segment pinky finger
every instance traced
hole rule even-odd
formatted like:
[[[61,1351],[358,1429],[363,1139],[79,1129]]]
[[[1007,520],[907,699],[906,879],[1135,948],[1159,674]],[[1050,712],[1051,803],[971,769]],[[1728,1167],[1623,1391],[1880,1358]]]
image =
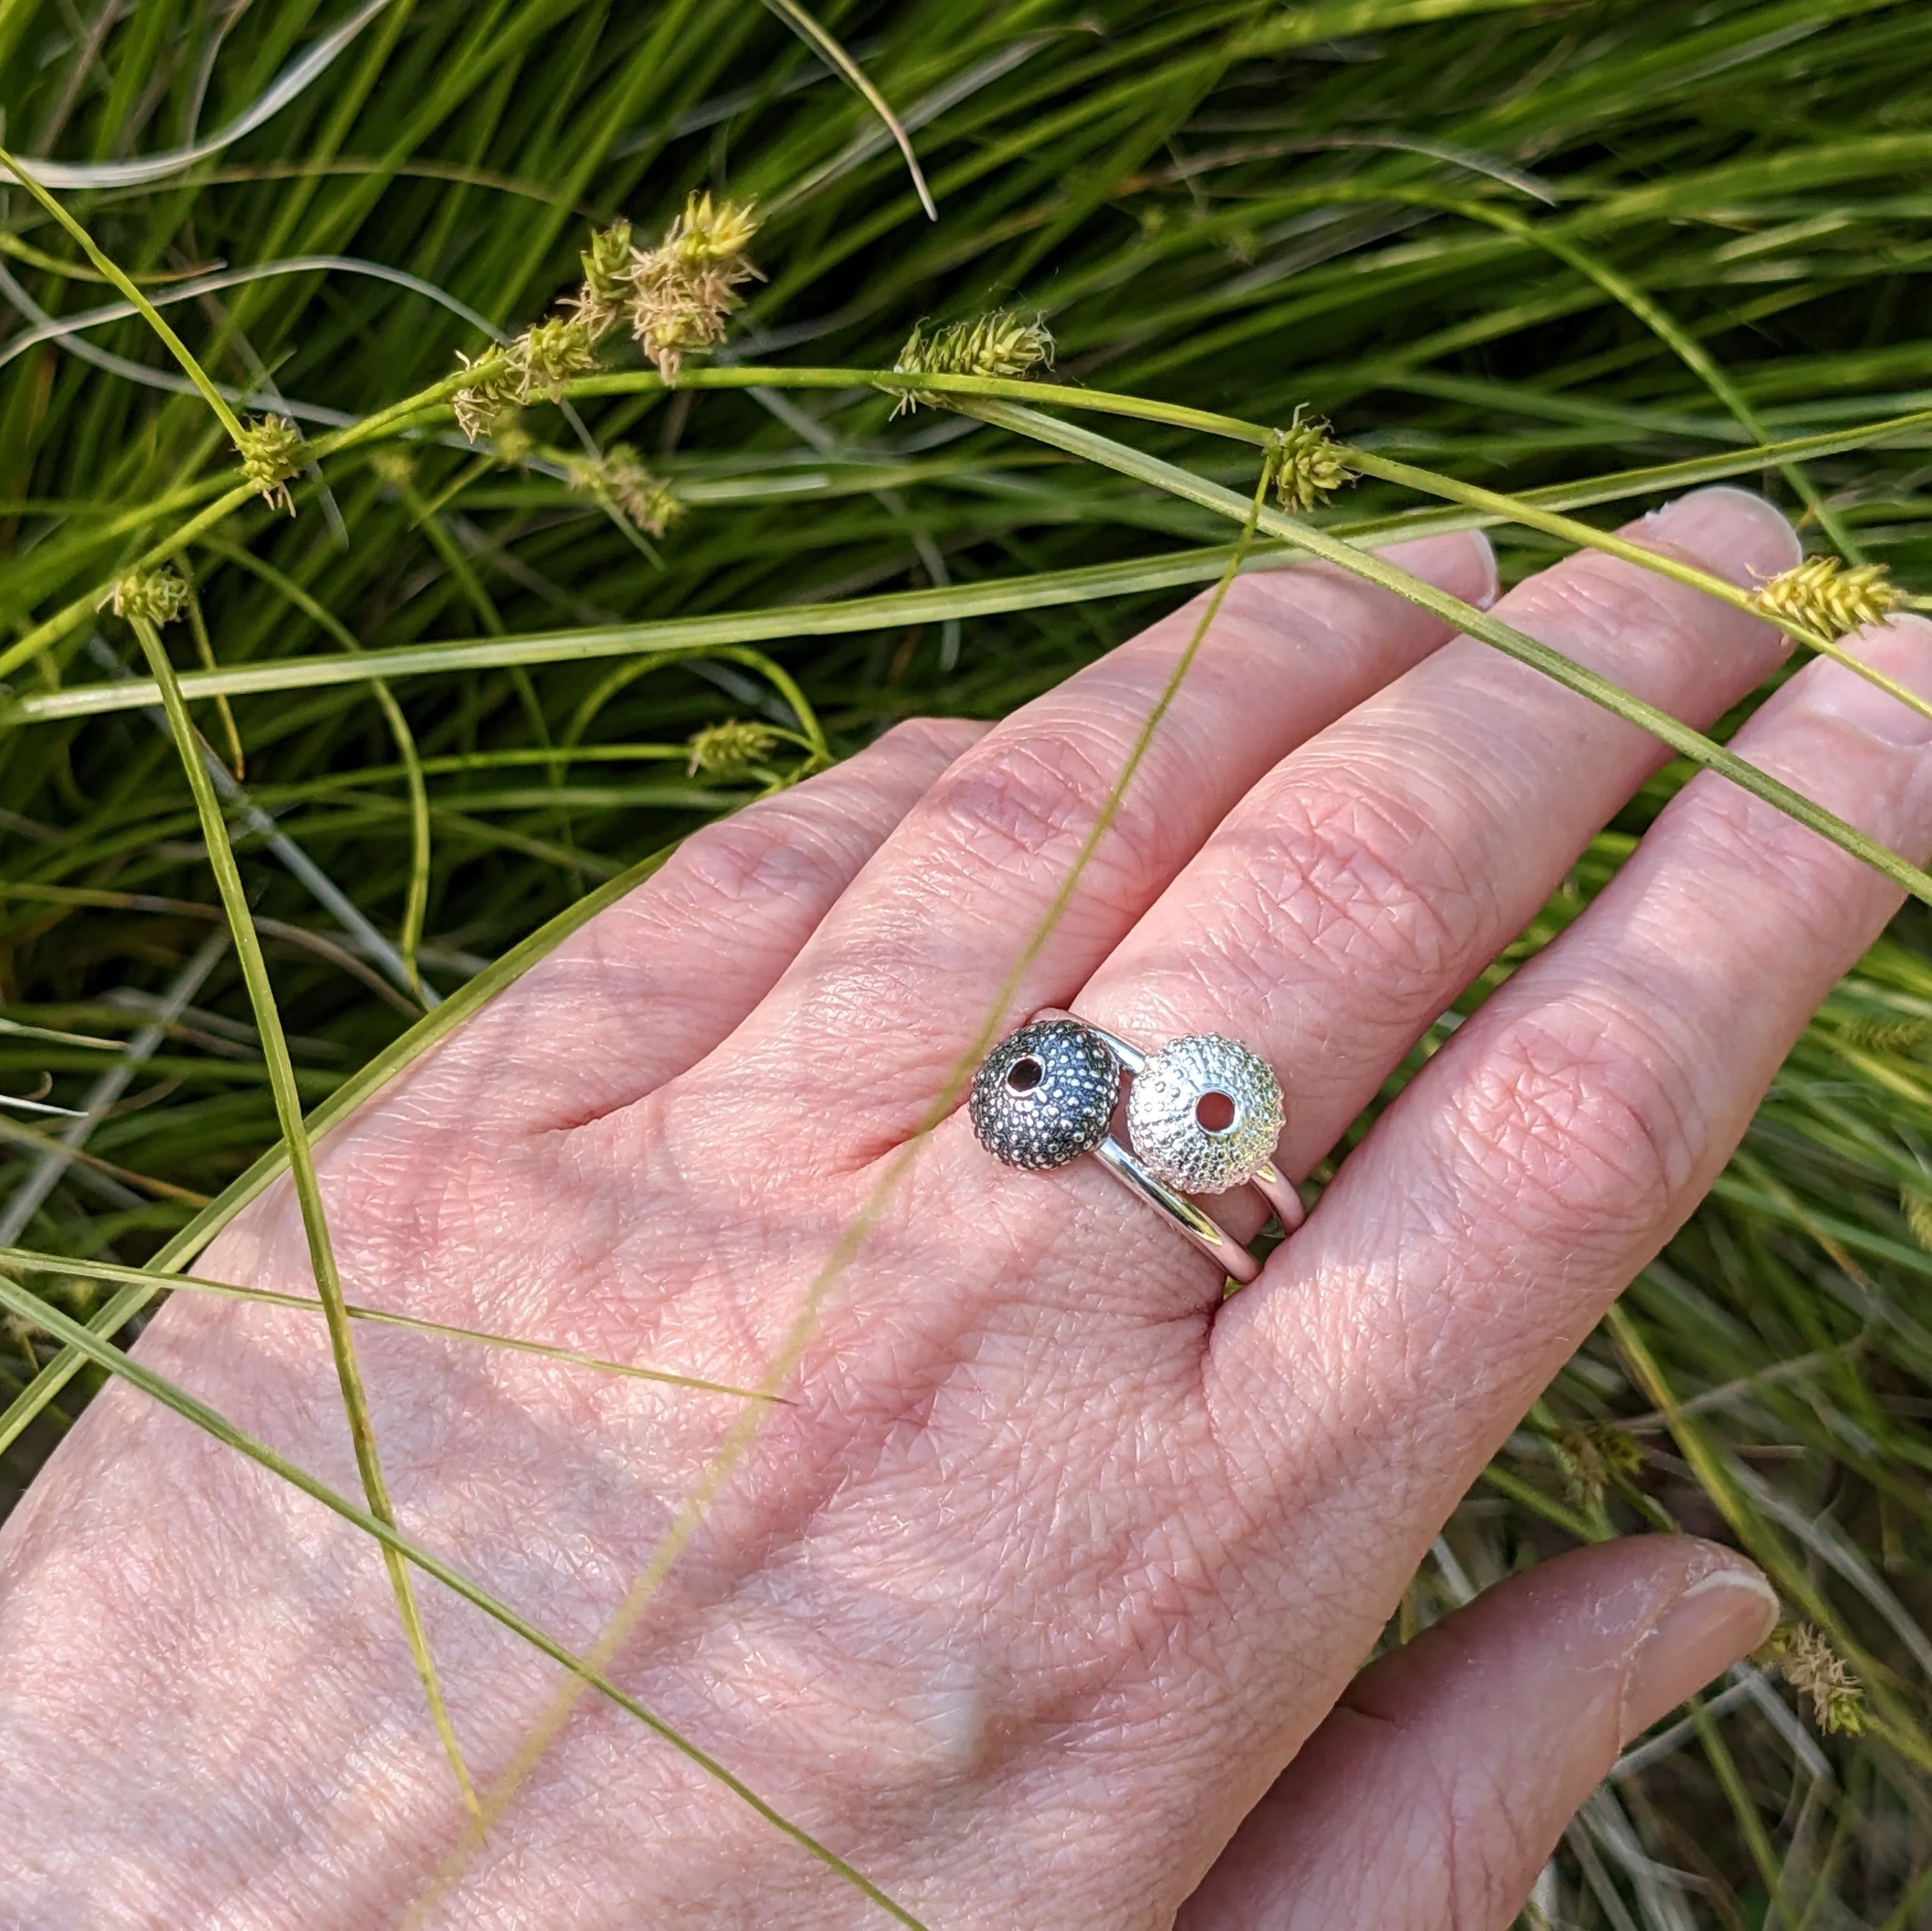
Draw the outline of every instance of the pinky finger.
[[[694,833],[658,872],[585,925],[462,1028],[420,1072],[436,1087],[436,1110],[477,1126],[532,1134],[583,1123],[629,1105],[694,1064],[728,1036],[767,993],[864,865],[950,763],[983,735],[986,726],[966,720],[922,719],[901,724],[842,764]]]
[[[1731,1552],[1688,1537],[1639,1537],[1580,1550],[1502,1584],[1366,1671],[1248,1819],[1178,1918],[1177,1931],[1328,1931],[1346,1925],[1396,1931],[1496,1931],[1514,1921],[1563,1829],[1627,1742],[1766,1638],[1777,1615],[1776,1597],[1756,1568]]]

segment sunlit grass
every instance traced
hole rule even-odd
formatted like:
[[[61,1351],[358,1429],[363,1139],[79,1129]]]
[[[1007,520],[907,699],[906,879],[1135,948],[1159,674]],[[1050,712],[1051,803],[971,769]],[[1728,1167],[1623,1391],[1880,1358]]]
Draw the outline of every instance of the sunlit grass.
[[[25,193],[0,201],[0,302],[43,339],[0,366],[0,708],[8,1087],[84,1112],[108,1063],[122,1082],[95,1114],[8,1138],[0,1243],[104,1265],[37,1282],[68,1328],[50,1345],[8,1280],[7,1471],[22,1481],[113,1357],[109,1343],[270,1175],[298,1096],[318,1134],[650,866],[683,831],[923,709],[998,715],[1228,568],[1262,440],[1304,408],[1328,420],[1357,481],[1305,517],[1266,511],[1252,566],[1312,523],[1324,554],[1400,529],[1490,527],[1514,577],[1663,493],[1728,475],[1769,488],[1821,551],[1883,565],[1908,594],[1932,584],[1931,57],[1918,9],[1870,0],[1724,0],[1692,12],[1637,1],[1369,0],[1304,7],[814,8],[895,126],[754,0],[595,13],[552,1],[241,13],[223,39],[178,0],[139,0],[92,43],[53,0],[0,0],[0,134],[100,246],[100,262]],[[1547,1393],[1416,1579],[1403,1630],[1570,1539],[1678,1523],[1747,1546],[1861,1678],[1864,1727],[1820,1736],[1790,1690],[1749,1671],[1636,1754],[1573,1829],[1541,1902],[1578,1925],[1895,1924],[1925,1909],[1932,1408],[1932,963],[1916,910],[1832,996],[1709,1202]],[[590,229],[623,214],[649,241],[704,188],[756,204],[759,270],[724,352],[670,392],[625,347],[473,449],[452,421],[457,351],[483,355],[576,283]],[[1056,371],[1021,395],[957,384],[950,406],[903,415],[886,375],[907,343],[1000,307],[1051,325]],[[301,424],[291,520],[236,469],[232,432],[139,315],[62,332],[124,277],[130,302],[157,304],[199,274],[214,285],[165,310],[224,412]],[[191,578],[216,668],[172,671],[99,605],[106,586],[172,558]],[[1680,727],[1674,763],[1597,844],[1477,998],[1583,907],[1706,745]],[[586,445],[628,445],[683,513],[640,532],[614,492],[572,487]],[[151,707],[174,686],[229,767],[212,826]],[[232,841],[261,958],[220,947],[202,831]],[[279,111],[168,179],[136,165],[239,124],[289,74]],[[772,727],[742,766],[706,768],[692,739],[734,718]],[[266,976],[288,1053],[258,1057],[245,978]],[[1776,611],[1813,648],[1840,647],[1817,599]]]

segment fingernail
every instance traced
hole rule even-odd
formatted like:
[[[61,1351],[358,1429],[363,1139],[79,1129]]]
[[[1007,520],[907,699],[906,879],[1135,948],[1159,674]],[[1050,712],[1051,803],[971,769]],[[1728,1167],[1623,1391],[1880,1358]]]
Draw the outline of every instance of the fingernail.
[[[1495,603],[1498,591],[1498,567],[1493,546],[1486,533],[1477,529],[1419,539],[1386,547],[1377,553],[1484,610]]]
[[[1621,1738],[1626,1744],[1765,1641],[1778,1621],[1780,1608],[1776,1594],[1760,1571],[1741,1557],[1713,1549],[1711,1566],[1667,1602],[1631,1654],[1623,1687]]]
[[[1743,587],[1753,587],[1802,560],[1802,544],[1786,517],[1764,497],[1730,485],[1717,485],[1691,493],[1641,520],[1636,532],[1640,540],[1654,538],[1692,558],[1710,571]]]
[[[1932,721],[1893,694],[1840,664],[1821,661],[1803,673],[1804,706],[1814,713],[1852,726],[1867,736],[1896,747],[1914,749],[1932,742]],[[1846,647],[1864,661],[1922,696],[1932,696],[1932,622],[1916,615],[1894,616],[1883,625],[1859,632],[1845,640]]]

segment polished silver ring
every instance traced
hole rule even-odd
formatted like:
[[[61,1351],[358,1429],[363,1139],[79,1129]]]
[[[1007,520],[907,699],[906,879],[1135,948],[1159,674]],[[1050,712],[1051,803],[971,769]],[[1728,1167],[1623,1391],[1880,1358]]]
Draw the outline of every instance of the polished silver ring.
[[[1285,1117],[1281,1087],[1270,1066],[1243,1044],[1218,1035],[1186,1035],[1146,1054],[1102,1027],[1051,1009],[999,1042],[979,1069],[972,1084],[968,1109],[980,1143],[1004,1165],[1030,1171],[1052,1170],[1089,1153],[1128,1190],[1156,1208],[1241,1285],[1255,1279],[1260,1267],[1244,1246],[1190,1198],[1252,1186],[1290,1233],[1304,1217],[1299,1196],[1272,1163]],[[1112,1132],[1125,1086],[1126,1144]]]

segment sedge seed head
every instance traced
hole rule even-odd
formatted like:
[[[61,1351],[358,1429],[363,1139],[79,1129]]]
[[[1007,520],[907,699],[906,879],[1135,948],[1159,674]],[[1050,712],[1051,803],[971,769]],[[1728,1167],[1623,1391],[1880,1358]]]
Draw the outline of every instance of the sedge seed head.
[[[1760,1667],[1780,1673],[1788,1684],[1809,1700],[1817,1726],[1828,1734],[1858,1735],[1864,1729],[1864,1687],[1822,1633],[1810,1624],[1780,1624],[1754,1656]]]
[[[1840,1028],[1840,1037],[1846,1045],[1868,1052],[1897,1055],[1915,1054],[1922,1051],[1932,1039],[1932,1021],[1915,1018],[1887,1020],[1873,1016],[1851,1019]]]
[[[1901,1212],[1913,1239],[1922,1249],[1932,1252],[1932,1193],[1918,1188],[1909,1187],[1901,1189],[1900,1198]]]
[[[661,537],[671,523],[684,513],[685,506],[669,483],[651,472],[632,446],[621,443],[613,445],[600,459],[576,459],[568,464],[571,487],[592,495],[617,508],[639,529],[653,537]]]
[[[771,726],[752,721],[732,720],[698,731],[689,741],[688,774],[724,777],[741,775],[766,760],[779,742],[779,735]]]
[[[1273,432],[1267,452],[1275,490],[1282,508],[1307,514],[1327,502],[1333,493],[1352,480],[1352,474],[1344,464],[1326,421],[1305,417],[1299,409],[1288,427]]]
[[[189,585],[173,568],[164,565],[156,568],[132,570],[115,582],[108,595],[114,615],[130,620],[143,620],[158,627],[178,619],[186,607],[190,594]]]
[[[1055,349],[1054,338],[1039,316],[1029,319],[1010,310],[994,310],[974,320],[946,325],[928,338],[916,324],[895,364],[895,373],[915,376],[938,374],[1013,379],[1025,378],[1041,367],[1052,367]],[[944,399],[934,391],[910,386],[902,391],[894,416],[920,406],[940,406]]]
[[[272,506],[285,508],[292,516],[295,508],[286,482],[302,468],[302,436],[295,423],[287,417],[266,415],[254,418],[244,427],[236,442],[245,480],[259,491]]]
[[[1565,1431],[1550,1438],[1551,1453],[1564,1479],[1567,1494],[1573,1505],[1583,1508],[1602,1504],[1613,1477],[1634,1475],[1644,1466],[1643,1450],[1636,1439],[1622,1429],[1602,1426]]]
[[[474,379],[453,395],[452,403],[458,428],[473,445],[493,436],[500,421],[514,413],[522,376],[508,352],[493,349],[474,360],[459,350],[457,358],[466,371],[472,373]]]
[[[490,436],[492,453],[498,466],[508,470],[524,466],[538,446],[538,439],[512,411],[499,421],[494,427]]]
[[[689,196],[684,211],[674,221],[664,238],[664,247],[694,271],[741,263],[760,223],[754,204],[714,198],[709,190]]]
[[[574,317],[556,316],[527,328],[512,344],[509,356],[520,376],[515,398],[519,403],[528,401],[533,391],[540,391],[554,400],[572,379],[599,367],[594,344],[586,324]]]
[[[1755,590],[1754,599],[1766,612],[1834,640],[1880,621],[1901,607],[1904,598],[1882,564],[1846,568],[1836,556],[1820,556],[1809,559],[1768,580]]]
[[[628,296],[629,276],[633,258],[632,229],[628,220],[621,220],[593,235],[590,247],[580,255],[584,277],[578,289],[563,303],[572,319],[582,325],[592,343],[600,340],[622,319]]]
[[[686,354],[709,348],[724,338],[729,316],[742,304],[736,289],[760,274],[745,252],[759,223],[752,205],[714,199],[708,193],[692,196],[656,248],[632,251],[627,277],[628,316],[633,336],[668,385],[675,384]]]

